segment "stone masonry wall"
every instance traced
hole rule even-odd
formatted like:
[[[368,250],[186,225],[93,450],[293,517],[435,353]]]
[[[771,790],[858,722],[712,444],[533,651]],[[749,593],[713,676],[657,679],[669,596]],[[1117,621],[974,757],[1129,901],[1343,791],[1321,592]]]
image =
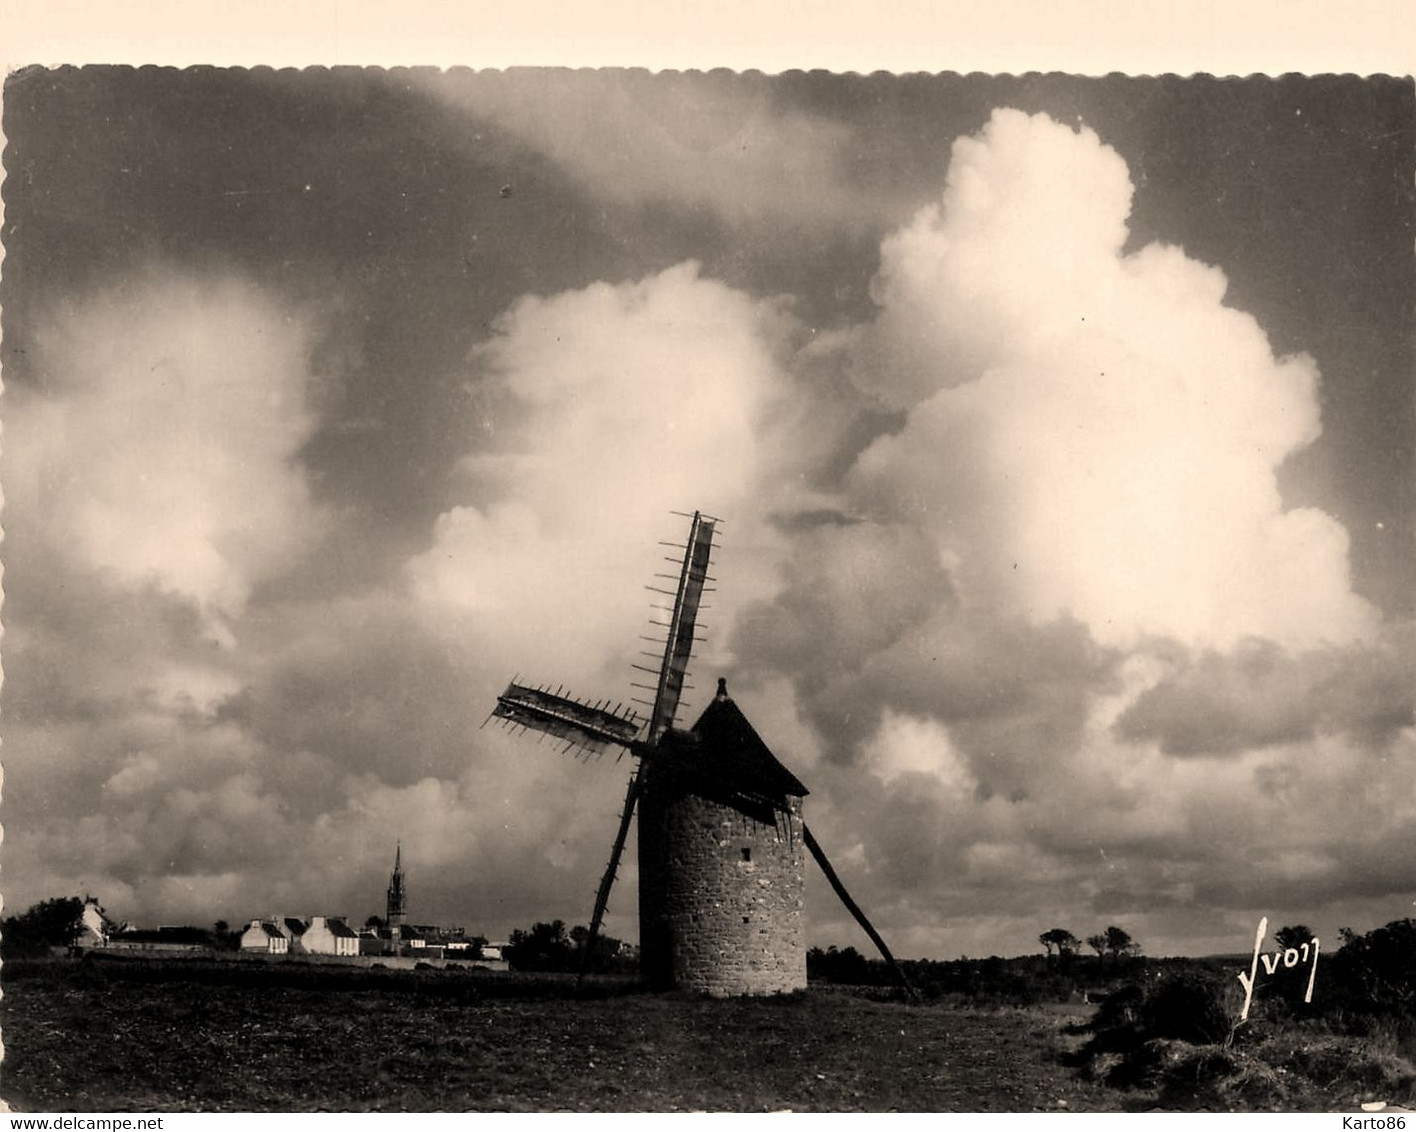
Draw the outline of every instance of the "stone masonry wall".
[[[778,815],[776,826],[756,821],[733,809],[675,789],[648,776],[639,812],[641,957],[644,979],[655,989],[679,988],[717,996],[760,995],[788,992],[806,987],[804,903],[805,849],[802,839],[802,799],[790,797],[791,812]]]

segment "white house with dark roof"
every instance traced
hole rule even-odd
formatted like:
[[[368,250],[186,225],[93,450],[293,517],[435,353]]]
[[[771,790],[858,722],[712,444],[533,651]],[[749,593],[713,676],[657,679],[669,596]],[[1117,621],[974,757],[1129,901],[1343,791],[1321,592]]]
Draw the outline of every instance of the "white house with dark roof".
[[[355,956],[359,954],[359,933],[349,927],[343,919],[314,916],[301,936],[302,949],[307,953],[343,956]]]
[[[302,944],[302,938],[307,928],[307,922],[295,917],[278,916],[272,918],[271,922],[279,929],[289,942],[288,950],[292,953],[300,953],[304,951]]]
[[[109,937],[108,924],[101,908],[93,897],[87,897],[84,902],[75,930],[75,946],[83,948],[103,947],[107,944]]]
[[[245,951],[272,954],[286,954],[290,948],[290,939],[281,926],[272,921],[264,921],[256,919],[249,922],[240,939],[240,950]]]

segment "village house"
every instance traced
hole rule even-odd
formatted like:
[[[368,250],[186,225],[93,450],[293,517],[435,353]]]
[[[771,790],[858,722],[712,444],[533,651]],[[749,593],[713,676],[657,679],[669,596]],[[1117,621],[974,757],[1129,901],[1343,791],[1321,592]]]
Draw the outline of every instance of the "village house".
[[[309,954],[345,956],[357,956],[360,952],[360,935],[341,918],[328,918],[314,915],[301,936],[301,950]]]
[[[273,918],[271,922],[283,933],[289,942],[289,952],[297,954],[303,952],[302,939],[307,927],[307,923],[299,918],[293,917],[278,916]]]
[[[91,948],[102,947],[107,944],[109,935],[107,922],[102,910],[93,896],[85,899],[76,927],[74,946],[81,948]]]
[[[273,921],[251,920],[240,937],[240,949],[244,952],[251,952],[271,954],[285,954],[289,952],[290,940],[286,932]]]
[[[240,950],[249,953],[340,956],[386,956],[438,960],[448,957],[465,958],[475,945],[462,927],[407,923],[407,890],[401,863],[401,845],[397,846],[387,892],[386,915],[381,919],[372,916],[361,931],[351,927],[345,917],[314,916],[307,920],[281,916],[250,920],[240,936]],[[487,956],[493,966],[502,960],[500,951]]]

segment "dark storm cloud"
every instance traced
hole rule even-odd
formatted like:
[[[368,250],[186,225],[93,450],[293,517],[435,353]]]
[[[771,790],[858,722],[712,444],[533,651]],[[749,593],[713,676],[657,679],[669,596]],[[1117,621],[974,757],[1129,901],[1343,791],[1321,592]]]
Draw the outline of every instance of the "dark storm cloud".
[[[783,593],[772,603],[747,610],[738,629],[737,650],[766,662],[792,666],[802,683],[820,682],[843,670],[857,671],[871,655],[885,648],[950,597],[948,577],[932,544],[908,526],[857,523],[825,524],[806,530],[796,539],[797,555],[785,566]],[[797,667],[804,660],[811,666],[808,671]]]
[[[7,590],[5,651],[8,661],[5,682],[7,715],[11,722],[45,725],[95,721],[125,704],[139,704],[154,697],[169,665],[188,664],[195,668],[211,660],[216,646],[201,637],[200,615],[189,604],[152,590],[135,592],[97,583],[52,561],[43,575],[30,574],[28,584]],[[7,524],[7,572],[24,581],[26,572],[15,563],[24,546],[18,533]]]
[[[1031,778],[1027,764],[1069,752],[1078,740],[1091,696],[1108,688],[1113,658],[1095,646],[1081,623],[1065,620],[1042,626],[961,609],[952,583],[934,545],[917,527],[855,522],[820,526],[795,540],[796,553],[784,571],[784,584],[775,601],[746,610],[738,625],[735,650],[793,676],[800,702],[836,759],[858,761],[861,743],[878,728],[883,711],[892,710],[943,722],[977,774],[980,791],[1027,792]]]
[[[464,652],[455,651],[409,616],[408,609],[391,602],[366,599],[277,608],[254,620],[252,631],[269,642],[270,651],[239,693],[219,705],[216,718],[236,722],[262,742],[288,751],[312,754],[335,775],[371,775],[390,786],[407,786],[429,776],[454,781],[475,751],[475,733],[488,714],[489,704],[472,700],[468,691],[485,683],[482,666]],[[315,798],[324,783],[309,783]]]
[[[1379,644],[1293,653],[1270,641],[1247,641],[1229,653],[1206,652],[1185,661],[1177,671],[1137,697],[1115,722],[1117,734],[1130,742],[1155,741],[1165,753],[1177,755],[1227,754],[1310,739],[1321,733],[1345,734],[1364,746],[1381,747],[1400,729],[1412,726],[1416,695],[1410,675],[1416,665],[1411,626],[1393,628]]]
[[[1291,853],[1276,853],[1266,858],[1255,854],[1254,867],[1207,874],[1194,887],[1194,899],[1216,908],[1241,909],[1258,907],[1321,908],[1339,899],[1387,901],[1388,908],[1410,907],[1408,896],[1416,884],[1416,869],[1408,849],[1416,827],[1410,820],[1374,835],[1360,829],[1360,823],[1341,830],[1315,832],[1313,849],[1301,857]]]

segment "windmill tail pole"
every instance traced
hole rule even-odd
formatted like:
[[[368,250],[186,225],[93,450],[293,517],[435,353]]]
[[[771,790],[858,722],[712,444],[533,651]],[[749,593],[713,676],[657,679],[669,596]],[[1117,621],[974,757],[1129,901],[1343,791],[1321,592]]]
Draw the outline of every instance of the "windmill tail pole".
[[[582,982],[592,960],[594,947],[608,903],[609,896],[614,882],[641,787],[642,762],[636,768],[628,786],[616,839],[613,846],[610,859],[598,890],[578,978]]]
[[[915,1004],[920,1001],[918,993],[909,982],[882,938],[850,896],[808,827],[803,823],[803,837],[805,844],[810,851],[835,892],[873,942],[888,965],[896,981]]]

